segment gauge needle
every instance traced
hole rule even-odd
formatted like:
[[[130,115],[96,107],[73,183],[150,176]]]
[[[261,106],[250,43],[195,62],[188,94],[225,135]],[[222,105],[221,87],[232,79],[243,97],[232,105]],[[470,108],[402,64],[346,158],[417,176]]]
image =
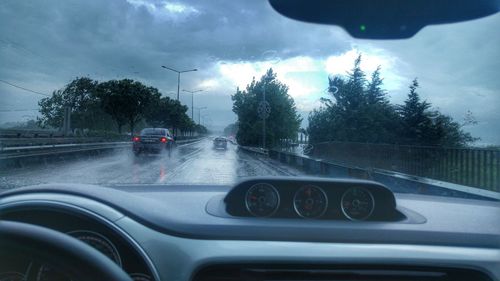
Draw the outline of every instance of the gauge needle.
[[[32,266],[32,262],[30,262],[27,268],[22,280],[25,281],[27,281],[27,279],[29,272],[30,271]]]

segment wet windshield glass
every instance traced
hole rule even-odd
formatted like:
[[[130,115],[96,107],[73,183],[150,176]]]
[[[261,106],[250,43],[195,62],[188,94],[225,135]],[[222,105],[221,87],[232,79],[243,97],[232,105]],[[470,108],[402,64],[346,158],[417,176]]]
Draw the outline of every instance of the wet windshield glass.
[[[495,197],[500,189],[500,93],[499,65],[500,57],[500,14],[462,23],[428,26],[408,40],[364,40],[352,38],[340,27],[300,22],[281,16],[266,1],[224,0],[211,1],[199,0],[32,1],[2,0],[0,4],[0,143],[0,187],[4,189],[43,183],[82,183],[106,185],[135,184],[230,184],[252,176],[310,176],[360,178],[382,182],[395,192],[422,193],[447,196],[469,192]],[[142,136],[164,134],[159,128],[169,129],[169,137],[149,143]],[[221,135],[228,143],[215,141]],[[372,27],[361,25],[361,32]]]

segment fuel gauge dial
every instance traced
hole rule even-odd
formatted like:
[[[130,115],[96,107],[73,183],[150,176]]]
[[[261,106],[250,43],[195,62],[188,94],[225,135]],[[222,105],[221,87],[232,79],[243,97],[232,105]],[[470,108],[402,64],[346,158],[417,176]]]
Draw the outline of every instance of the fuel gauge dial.
[[[277,210],[279,206],[280,200],[279,195],[275,187],[270,184],[264,183],[259,183],[252,186],[247,192],[245,198],[246,207],[248,212],[254,216],[259,217],[265,217],[273,215]]]
[[[371,192],[364,188],[360,187],[352,187],[347,190],[343,195],[341,199],[341,207],[342,211],[347,218],[354,221],[359,220],[365,220],[369,218],[372,214],[374,210],[375,204],[374,198]]]

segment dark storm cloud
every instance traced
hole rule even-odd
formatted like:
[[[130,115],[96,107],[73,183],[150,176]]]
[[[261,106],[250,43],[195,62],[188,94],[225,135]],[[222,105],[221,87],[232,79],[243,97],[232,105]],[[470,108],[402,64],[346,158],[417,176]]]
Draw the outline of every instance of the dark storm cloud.
[[[8,0],[0,2],[0,56],[2,63],[0,77],[46,93],[61,87],[76,76],[88,76],[100,80],[116,78],[131,77],[160,88],[165,92],[175,91],[176,75],[159,68],[163,64],[179,69],[198,68],[200,72],[183,77],[183,88],[193,88],[201,79],[213,77],[213,64],[219,61],[255,61],[266,59],[266,52],[272,51],[274,55],[284,58],[296,55],[316,55],[349,46],[346,41],[320,42],[311,39],[330,35],[324,30],[299,31],[307,29],[306,25],[279,17],[265,1],[128,1],[123,0],[103,1],[99,0],[79,1],[72,0],[66,1],[47,0],[43,1],[26,1]],[[36,98],[1,84],[2,98],[9,99],[12,106],[27,103],[31,107],[36,106]],[[193,14],[168,13],[163,6],[168,3],[180,4],[196,10]],[[149,9],[148,2],[156,7],[156,11]]]
[[[68,0],[64,1],[48,0],[33,1],[1,0],[0,5],[0,78],[39,91],[48,93],[63,86],[76,76],[87,76],[100,80],[130,77],[159,88],[165,95],[176,91],[176,75],[159,67],[165,65],[179,69],[197,68],[201,71],[183,75],[181,88],[196,89],[205,79],[221,79],[217,66],[219,62],[254,62],[268,59],[270,54],[282,60],[300,55],[311,57],[320,62],[333,55],[339,55],[359,45],[361,50],[373,48],[383,49],[387,55],[396,58],[397,64],[393,67],[399,76],[407,78],[407,85],[414,76],[421,79],[423,95],[446,112],[459,117],[466,108],[472,110],[480,120],[496,120],[500,118],[490,105],[499,101],[500,78],[498,80],[500,35],[498,30],[499,16],[464,24],[426,28],[413,39],[405,41],[377,41],[353,40],[339,28],[297,22],[278,15],[265,0],[191,0],[187,1],[123,0]],[[229,94],[234,91],[234,85],[227,84],[200,94],[195,102],[211,108],[208,112],[213,122],[221,125],[234,120]],[[0,83],[1,110],[5,108],[35,108],[39,97]],[[395,101],[401,101],[406,93],[406,85],[391,93]],[[487,139],[500,141],[499,133],[493,134],[490,125],[479,131],[492,135]],[[19,118],[27,113],[0,113],[0,119]],[[190,95],[183,95],[180,100],[190,105]],[[476,96],[474,102],[466,100]]]

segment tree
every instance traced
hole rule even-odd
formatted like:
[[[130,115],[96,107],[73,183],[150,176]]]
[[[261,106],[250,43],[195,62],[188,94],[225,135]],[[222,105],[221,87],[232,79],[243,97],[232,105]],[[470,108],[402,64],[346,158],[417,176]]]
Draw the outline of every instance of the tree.
[[[308,132],[310,136],[310,142],[314,143],[326,141],[336,141],[403,144],[418,145],[464,146],[478,139],[463,131],[463,126],[476,123],[472,115],[469,111],[464,124],[459,124],[450,117],[442,114],[436,110],[431,110],[431,104],[426,101],[422,101],[417,91],[419,87],[418,79],[414,79],[409,87],[410,91],[403,105],[396,106],[391,104],[383,87],[383,80],[380,75],[381,69],[380,65],[372,74],[370,80],[366,82],[365,75],[360,67],[361,56],[357,56],[353,68],[346,77],[340,76],[329,77],[329,88],[330,98],[323,98],[321,107],[311,112],[309,116],[309,123]]]
[[[294,100],[288,94],[288,87],[276,79],[276,75],[271,68],[262,77],[259,81],[253,80],[244,91],[237,89],[236,93],[232,95],[233,105],[233,111],[238,115],[238,132],[236,137],[239,143],[243,145],[258,145],[262,144],[262,137],[263,121],[258,115],[258,105],[263,99],[263,95],[264,89],[266,94],[266,101],[270,104],[271,110],[269,117],[266,120],[266,146],[271,146],[277,143],[281,139],[295,139],[301,122],[301,118],[297,112]]]
[[[403,143],[421,145],[431,145],[436,142],[436,138],[441,137],[433,131],[431,118],[436,118],[435,114],[429,111],[431,105],[425,101],[421,101],[419,94],[417,92],[419,85],[417,78],[415,78],[409,87],[410,91],[403,105],[399,106],[399,112],[402,124],[400,136]]]
[[[237,134],[238,129],[238,125],[237,123],[233,123],[226,126],[223,131],[224,135],[229,136],[233,136]]]
[[[376,70],[372,73],[371,79],[367,86],[366,95],[368,105],[369,104],[379,104],[381,103],[386,104],[388,103],[388,99],[387,99],[385,90],[382,89],[383,80],[380,76],[381,66],[378,66]]]
[[[479,140],[479,138],[475,138],[469,133],[463,131],[463,127],[464,125],[454,121],[451,117],[440,113],[436,111],[433,114],[434,118],[432,128],[429,134],[430,135],[430,139],[434,141],[431,145],[434,145],[450,147],[463,147],[469,144]]]
[[[65,107],[71,107],[71,128],[106,129],[109,125],[109,118],[99,106],[99,100],[96,94],[96,88],[99,82],[86,77],[82,77],[73,80],[62,89],[53,92],[52,97],[43,98],[39,103],[41,116],[38,120],[39,125],[43,127],[48,127],[59,128],[62,126]]]
[[[385,92],[382,88],[383,80],[380,76],[380,66],[375,70],[371,76],[371,80],[367,82],[365,73],[361,70],[361,54],[355,59],[353,69],[347,73],[347,77],[339,76],[329,77],[329,93],[331,98],[322,98],[323,106],[310,114],[308,131],[310,135],[310,142],[333,141],[376,142],[389,142],[393,140],[398,123],[396,113],[394,107],[390,105]]]
[[[99,84],[98,89],[98,94],[100,98],[102,108],[109,114],[110,114],[117,124],[119,133],[121,133],[123,125],[128,124],[133,135],[134,129],[136,123],[143,118],[144,114],[151,104],[158,101],[161,95],[157,89],[152,87],[148,87],[139,82],[128,79],[124,79],[122,80],[112,80]]]
[[[196,131],[196,125],[187,114],[188,108],[187,106],[183,105],[178,101],[172,99],[168,97],[162,97],[157,101],[151,104],[146,112],[144,116],[146,121],[151,125],[155,127],[177,128],[183,131]]]
[[[209,130],[204,126],[199,124],[195,124],[195,131],[199,134],[208,134],[209,132]]]
[[[308,117],[308,121],[309,125],[307,129],[307,133],[309,134],[309,143],[317,143],[335,139],[333,135],[333,131],[332,128],[334,127],[332,117],[331,119],[330,114],[332,110],[328,110],[324,107],[318,108],[320,109],[315,109],[310,113]]]

